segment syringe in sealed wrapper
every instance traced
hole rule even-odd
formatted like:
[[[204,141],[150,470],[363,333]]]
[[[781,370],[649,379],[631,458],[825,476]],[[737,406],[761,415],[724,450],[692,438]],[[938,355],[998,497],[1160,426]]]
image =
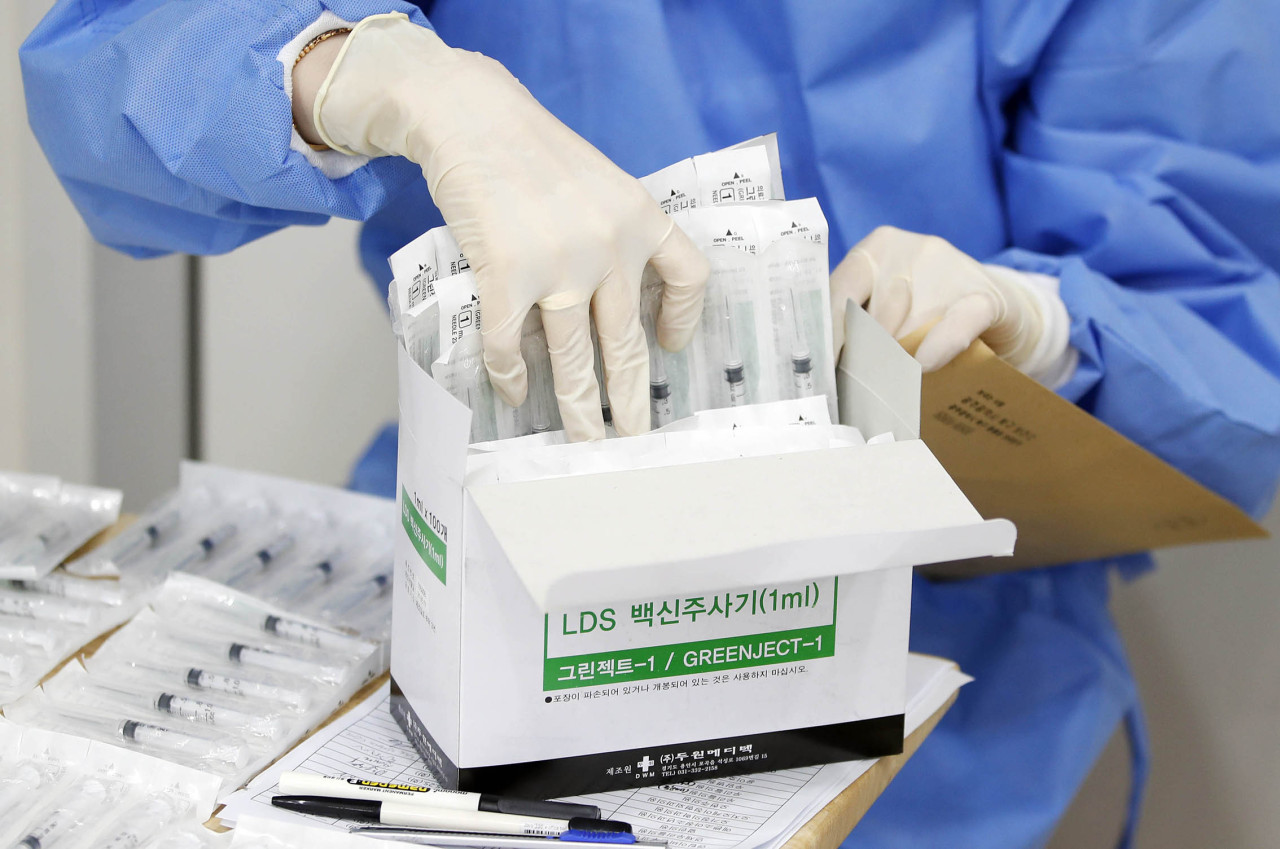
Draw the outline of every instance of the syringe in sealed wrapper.
[[[281,558],[293,550],[297,542],[297,536],[290,530],[279,530],[266,538],[252,551],[213,577],[223,583],[233,586],[239,586],[247,581],[257,578]]]
[[[73,733],[110,740],[183,757],[195,761],[210,761],[238,768],[245,766],[251,756],[247,748],[230,735],[206,736],[127,716],[81,707],[73,710],[61,705],[55,713],[55,721]]]
[[[74,690],[80,701],[92,704],[115,704],[140,716],[154,713],[224,730],[243,732],[272,739],[279,737],[286,730],[279,715],[260,715],[230,704],[213,702],[184,695],[157,685],[148,685],[146,681],[114,681],[102,682],[91,680],[87,677],[61,688],[57,680],[49,685],[59,690],[61,696],[73,695],[67,690]]]
[[[602,417],[607,437],[617,436],[613,420],[603,369],[603,361],[598,334],[593,323],[590,330],[593,352],[594,375],[598,387]]]
[[[744,364],[739,349],[737,335],[732,315],[728,296],[724,296],[724,319],[725,331],[724,354],[724,378],[727,385],[729,406],[740,406],[746,403],[744,375]]]
[[[671,423],[674,419],[674,410],[671,395],[671,389],[661,348],[656,343],[656,332],[652,315],[647,311],[643,313],[646,338],[653,341],[649,343],[650,371],[650,397],[651,427],[656,429]]]
[[[109,782],[94,778],[88,778],[72,786],[64,788],[57,803],[29,826],[26,834],[13,845],[15,849],[40,849],[44,846],[52,846],[85,827],[95,819],[99,811],[107,808],[118,794],[118,782]]]
[[[202,488],[196,487],[189,490],[169,493],[150,505],[139,520],[116,536],[83,557],[68,564],[68,571],[81,575],[101,575],[112,574],[143,560],[179,537],[186,526],[211,508],[213,494]]]
[[[811,356],[804,332],[801,314],[797,308],[795,290],[790,290],[789,295],[794,325],[791,358],[793,381],[796,398],[810,398],[814,393],[814,387]]]
[[[244,677],[238,674],[228,674],[222,670],[186,665],[175,662],[168,666],[132,661],[122,661],[128,666],[147,676],[176,685],[180,684],[192,690],[212,692],[257,699],[284,705],[296,711],[306,710],[313,702],[311,695],[302,690],[290,688],[270,681]]]
[[[0,812],[15,811],[20,804],[37,797],[37,791],[46,792],[62,778],[65,772],[65,766],[59,762],[40,759],[30,759],[18,763],[16,767],[0,776]]]
[[[329,595],[324,603],[323,611],[327,618],[345,620],[375,600],[385,598],[390,589],[393,572],[393,561],[388,559],[380,566],[373,567],[373,574],[352,587],[345,585],[336,588]]]

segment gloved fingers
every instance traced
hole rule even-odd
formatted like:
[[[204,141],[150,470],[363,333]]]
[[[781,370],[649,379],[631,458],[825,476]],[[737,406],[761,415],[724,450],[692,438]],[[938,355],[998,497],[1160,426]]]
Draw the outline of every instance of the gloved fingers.
[[[664,282],[656,326],[656,334],[660,345],[668,351],[679,351],[687,344],[695,331],[701,316],[706,283],[710,269],[709,262],[688,236],[672,221],[666,221],[666,233],[649,260]]]
[[[509,313],[492,322],[488,321],[491,305],[482,297],[481,302],[483,357],[492,386],[507,404],[517,408],[524,402],[528,389],[527,367],[521,352],[522,328],[527,310],[519,314]]]
[[[967,348],[989,328],[997,318],[998,306],[992,297],[984,293],[973,293],[959,299],[949,306],[939,321],[928,332],[917,350],[916,357],[924,372],[935,371],[948,363]]]
[[[912,281],[902,276],[895,276],[873,287],[868,308],[869,315],[895,338],[898,338],[912,307],[913,301]]]
[[[649,360],[646,336],[640,319],[638,303],[634,294],[639,291],[639,284],[631,285],[613,276],[595,292],[592,305],[599,342],[608,397],[616,430],[622,437],[646,433],[650,428],[650,418],[648,406]]]
[[[830,299],[833,328],[834,353],[838,363],[844,343],[845,312],[849,301],[860,307],[870,299],[874,280],[875,268],[870,256],[862,249],[854,247],[830,274]]]
[[[554,387],[567,437],[571,441],[581,441],[603,439],[605,434],[599,391],[594,372],[594,352],[590,331],[590,306],[586,302],[550,309],[545,303],[540,304],[542,320],[552,365]]]

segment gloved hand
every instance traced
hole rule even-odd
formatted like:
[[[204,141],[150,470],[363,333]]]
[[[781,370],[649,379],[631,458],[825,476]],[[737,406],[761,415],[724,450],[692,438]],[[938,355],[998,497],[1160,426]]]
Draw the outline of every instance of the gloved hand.
[[[927,373],[943,366],[981,337],[997,355],[1025,373],[1047,383],[1060,382],[1063,371],[1074,367],[1074,351],[1068,351],[1069,318],[1053,279],[977,262],[944,240],[883,225],[855,246],[831,274],[831,298],[837,359],[844,343],[844,314],[848,300],[867,307],[869,314],[898,340],[935,321],[918,348],[915,356]]]
[[[680,350],[693,334],[700,316],[708,263],[689,238],[664,214],[639,183],[544,109],[502,65],[477,53],[450,48],[436,34],[397,14],[371,16],[352,29],[315,98],[313,116],[317,133],[329,147],[352,154],[404,156],[421,165],[430,192],[475,273],[481,302],[484,357],[494,388],[514,407],[524,401],[529,383],[519,344],[524,318],[534,304],[539,305],[551,355],[556,393],[567,434],[573,440],[604,438],[589,322],[594,317],[600,343],[606,387],[618,433],[628,435],[648,431],[648,351],[639,313],[640,280],[647,262],[666,280],[656,327],[659,343],[670,350]]]

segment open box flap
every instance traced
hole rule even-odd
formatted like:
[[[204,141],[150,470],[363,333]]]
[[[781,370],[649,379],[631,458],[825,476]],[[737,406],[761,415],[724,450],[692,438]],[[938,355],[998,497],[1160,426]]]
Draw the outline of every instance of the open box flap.
[[[400,414],[400,423],[412,422],[415,431],[420,431],[422,447],[416,460],[444,475],[447,480],[460,485],[465,473],[472,414],[471,410],[452,396],[415,363],[402,346],[397,346]]]
[[[1011,554],[1016,531],[1008,521],[984,522],[922,442],[912,441],[591,475],[471,487],[467,491],[522,582],[543,609],[667,593],[695,593],[746,584],[766,574],[773,581],[800,580],[965,557]]]
[[[922,370],[920,364],[862,308],[850,301],[845,313],[845,343],[836,378],[840,423],[857,427],[867,439],[890,431],[897,440],[918,439],[920,432]]]

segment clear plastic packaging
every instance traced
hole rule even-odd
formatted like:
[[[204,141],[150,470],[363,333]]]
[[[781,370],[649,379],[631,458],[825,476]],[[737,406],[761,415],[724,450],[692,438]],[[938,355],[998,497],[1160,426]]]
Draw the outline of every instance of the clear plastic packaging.
[[[125,748],[69,733],[0,719],[0,846],[45,849],[136,849],[171,834],[194,831],[212,812],[220,782],[218,778],[146,755],[136,746]]]
[[[58,638],[57,629],[32,622],[26,618],[0,615],[0,652],[19,649],[37,651],[46,654],[53,654]]]
[[[108,541],[67,564],[66,570],[74,575],[89,576],[115,576],[130,568],[154,560],[154,555],[181,538],[191,525],[200,521],[214,506],[214,495],[207,488],[196,487],[170,492],[147,507],[135,522]]]
[[[13,845],[19,849],[42,849],[60,844],[94,828],[127,791],[127,784],[107,775],[93,775],[80,778],[61,787],[27,824]]]
[[[476,334],[467,337],[450,348],[447,363],[434,362],[430,373],[442,387],[472,411],[471,442],[487,442],[497,438],[495,411],[496,398],[483,360],[480,336]]]
[[[272,760],[386,666],[385,648],[378,642],[335,628],[204,578],[178,573],[170,576],[151,604],[104,642],[83,665],[68,664],[38,690],[10,706],[12,713],[25,721],[133,749],[219,775],[235,784]],[[344,583],[367,582],[370,569],[381,569],[386,555],[380,552],[369,561],[344,565]],[[386,599],[370,599],[361,605],[361,617],[370,609],[386,622]],[[382,534],[365,527],[363,532],[378,541]],[[331,537],[324,534],[314,542],[318,549]],[[300,553],[313,545],[300,542]]]
[[[21,806],[47,793],[49,789],[63,779],[66,772],[65,765],[46,756],[15,760],[12,764],[7,764],[0,774],[0,812],[15,812]]]
[[[53,499],[33,495],[27,500],[34,509],[20,512],[11,520],[10,529],[0,546],[0,578],[32,580],[43,577],[88,540],[118,519],[122,495],[120,491],[62,483]]]
[[[19,533],[28,521],[42,511],[52,510],[60,487],[60,481],[57,477],[0,472],[0,546]]]
[[[711,266],[701,321],[691,343],[675,354],[659,347],[654,328],[663,282],[651,267],[645,269],[641,290],[641,316],[650,350],[650,425],[658,429],[703,410],[823,395],[835,414],[834,373],[827,288],[826,223],[815,200],[785,202],[776,136],[771,135],[679,162],[640,181],[706,254]],[[399,306],[406,350],[421,365],[423,361],[404,316],[420,290],[438,307],[435,353],[427,373],[473,412],[471,441],[474,446],[560,429],[550,362],[539,323],[526,323],[522,348],[529,376],[529,399],[519,411],[507,408],[492,390],[484,365],[479,337],[480,313],[475,280],[464,263],[446,266],[441,258],[460,256],[446,228],[436,228],[390,258],[395,276],[390,299]],[[595,366],[606,436],[615,436],[594,327]]]
[[[289,719],[285,712],[271,709],[269,705],[225,695],[220,697],[197,697],[178,687],[166,687],[143,676],[90,676],[82,667],[71,665],[45,685],[45,693],[61,703],[73,703],[111,707],[134,716],[165,721],[181,720],[194,725],[243,736],[247,734],[277,741],[286,732]]]
[[[165,574],[182,571],[197,574],[206,574],[223,566],[228,558],[249,540],[251,544],[272,521],[272,508],[263,500],[256,498],[247,504],[214,512],[193,526],[191,530],[166,550],[161,569]]]
[[[0,657],[0,705],[8,704],[30,690],[66,656],[101,633],[127,619],[143,604],[144,590],[130,581],[100,580],[77,578],[58,571],[44,578],[0,588]]]
[[[166,690],[180,691],[184,688],[200,694],[201,698],[231,696],[251,699],[271,705],[275,708],[289,710],[300,713],[311,709],[313,703],[311,694],[305,689],[292,686],[276,677],[268,675],[247,677],[225,666],[203,664],[195,661],[183,662],[166,658],[155,660],[139,660],[117,657],[114,664],[90,663],[89,668],[96,674],[110,675],[113,668],[118,674],[153,681]]]
[[[661,370],[651,362],[651,382],[655,374],[667,379],[675,419],[683,418],[689,412],[823,395],[833,418],[836,414],[835,374],[830,317],[826,222],[814,199],[699,207],[677,218],[708,259],[711,267],[700,325],[688,347],[677,355],[657,349],[651,326],[660,298],[661,280],[647,276],[641,301],[653,359],[660,360]]]
[[[66,623],[71,625],[84,626],[92,622],[95,614],[95,609],[92,604],[13,589],[0,589],[0,614],[7,616],[32,619],[47,622]]]
[[[557,430],[562,427],[554,392],[550,360],[538,308],[531,309],[524,323],[521,347],[529,373],[528,399],[518,408],[511,407],[493,391],[483,359],[480,336],[481,312],[475,278],[447,228],[441,227],[429,231],[390,257],[394,277],[388,295],[394,328],[409,357],[473,412],[471,441],[476,444]]]
[[[183,816],[191,803],[185,798],[158,791],[126,808],[106,825],[95,837],[95,849],[135,849],[150,838],[162,835],[171,823]]]
[[[250,815],[239,818],[231,835],[231,849],[329,849],[377,849],[389,846],[402,846],[400,842],[391,842],[355,834],[347,831],[310,826],[303,817],[278,820]]]
[[[8,588],[18,592],[49,596],[66,599],[70,601],[119,607],[125,604],[129,597],[127,586],[116,580],[100,580],[79,577],[62,572],[54,572],[42,578],[29,580],[16,580],[8,582]]]

